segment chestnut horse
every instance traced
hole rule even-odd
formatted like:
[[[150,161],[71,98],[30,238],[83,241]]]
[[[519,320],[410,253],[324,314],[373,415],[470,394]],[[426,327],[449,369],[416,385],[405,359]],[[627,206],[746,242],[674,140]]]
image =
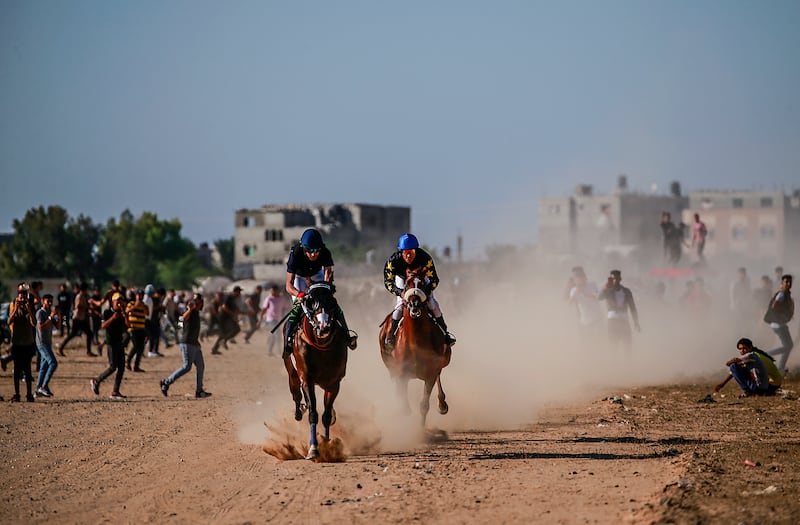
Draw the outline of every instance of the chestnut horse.
[[[408,380],[415,378],[424,381],[424,392],[420,405],[421,425],[424,429],[430,405],[430,398],[434,384],[438,386],[438,409],[440,414],[446,414],[449,410],[441,384],[440,371],[449,364],[451,356],[451,348],[446,345],[444,333],[435,323],[426,304],[428,298],[426,292],[421,288],[425,285],[424,268],[408,273],[403,298],[403,315],[397,331],[395,347],[390,353],[385,350],[385,339],[391,327],[391,314],[384,319],[379,335],[379,344],[383,361],[395,383],[397,394],[405,404],[406,413],[411,413],[408,401]]]
[[[303,416],[303,397],[307,408],[310,431],[309,452],[305,459],[315,459],[319,457],[317,433],[318,414],[316,404],[315,386],[321,387],[324,392],[324,410],[322,416],[322,421],[324,428],[323,439],[327,442],[330,438],[330,426],[335,423],[336,417],[333,405],[339,392],[341,380],[345,377],[347,360],[347,335],[336,320],[338,304],[334,297],[332,284],[325,282],[319,282],[311,285],[301,300],[304,313],[303,319],[295,334],[293,351],[294,361],[289,356],[283,361],[289,376],[289,385],[295,405],[295,420],[300,421]]]

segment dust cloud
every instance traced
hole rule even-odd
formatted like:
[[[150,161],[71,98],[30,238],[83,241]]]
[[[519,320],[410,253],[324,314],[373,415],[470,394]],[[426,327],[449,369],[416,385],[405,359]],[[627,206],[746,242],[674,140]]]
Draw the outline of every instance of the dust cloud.
[[[428,431],[442,431],[515,429],[535,421],[542,408],[585,401],[607,393],[624,394],[626,389],[640,385],[687,383],[713,373],[725,378],[724,360],[735,354],[735,341],[756,331],[761,318],[754,315],[752,328],[732,321],[725,295],[734,273],[725,271],[707,275],[706,284],[714,299],[710,311],[689,311],[677,301],[688,279],[666,279],[664,295],[652,292],[659,280],[617,261],[558,261],[554,263],[530,263],[521,268],[519,262],[535,258],[518,256],[494,266],[436,264],[442,281],[436,293],[450,329],[457,338],[450,365],[442,371],[441,380],[451,410],[445,415],[438,414],[435,387],[426,424]],[[361,275],[358,280],[337,279],[338,295],[351,327],[359,333],[359,348],[350,354],[347,374],[336,402],[338,420],[331,433],[341,439],[344,456],[407,450],[426,441],[418,411],[424,384],[418,380],[409,381],[410,414],[405,411],[379,355],[378,338],[379,324],[393,305],[392,297],[381,288],[381,275]],[[602,288],[612,267],[622,270],[622,284],[632,289],[639,312],[642,333],[633,332],[633,347],[629,354],[608,344],[604,321],[597,332],[588,337],[579,330],[577,310],[566,301],[567,283],[572,265],[583,265],[590,281]],[[266,424],[269,431],[264,450],[277,457],[297,457],[308,448],[308,423],[268,418]],[[752,338],[761,348],[772,349],[774,342],[767,333]],[[280,392],[281,411],[288,412],[288,392]],[[373,282],[373,288],[366,292],[363,282]]]

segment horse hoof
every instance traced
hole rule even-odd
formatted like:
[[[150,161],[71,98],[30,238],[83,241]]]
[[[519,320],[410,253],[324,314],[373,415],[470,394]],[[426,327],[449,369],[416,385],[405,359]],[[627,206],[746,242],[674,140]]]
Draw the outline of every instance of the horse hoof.
[[[305,459],[308,460],[314,460],[319,458],[319,452],[317,448],[315,447],[311,447],[308,454]]]
[[[438,409],[439,413],[443,415],[448,413],[449,409],[449,407],[447,403],[443,401],[439,404],[439,405]]]

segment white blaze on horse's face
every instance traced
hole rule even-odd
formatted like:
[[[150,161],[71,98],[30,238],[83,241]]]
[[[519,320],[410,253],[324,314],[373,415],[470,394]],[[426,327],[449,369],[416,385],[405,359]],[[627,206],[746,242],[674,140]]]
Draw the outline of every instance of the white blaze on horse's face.
[[[427,295],[420,289],[415,287],[406,290],[403,295],[403,298],[410,315],[414,318],[418,318],[424,313],[424,304],[427,299]]]
[[[318,332],[323,333],[327,331],[330,325],[330,317],[325,310],[320,310],[315,316],[317,322],[317,326]]]

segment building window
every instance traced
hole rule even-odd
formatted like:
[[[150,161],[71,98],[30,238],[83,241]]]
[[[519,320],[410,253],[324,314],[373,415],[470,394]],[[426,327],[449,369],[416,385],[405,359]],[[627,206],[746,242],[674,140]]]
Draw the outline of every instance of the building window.
[[[735,208],[742,208],[743,206],[743,199],[739,198],[733,198],[732,201],[732,207]]]
[[[253,245],[247,245],[247,244],[243,246],[243,254],[248,257],[251,256],[255,255],[256,247]]]
[[[746,227],[742,226],[733,226],[731,231],[732,235],[731,236],[733,240],[742,240],[746,239],[747,235],[747,231]]]
[[[265,241],[283,241],[284,239],[283,234],[283,230],[265,230]]]
[[[762,197],[760,200],[760,206],[763,208],[769,208],[773,207],[773,199],[770,197]]]
[[[771,224],[762,224],[759,231],[761,239],[767,240],[771,240],[776,238],[775,226]]]
[[[255,217],[251,216],[245,216],[243,219],[242,224],[244,227],[251,228],[255,226]]]

